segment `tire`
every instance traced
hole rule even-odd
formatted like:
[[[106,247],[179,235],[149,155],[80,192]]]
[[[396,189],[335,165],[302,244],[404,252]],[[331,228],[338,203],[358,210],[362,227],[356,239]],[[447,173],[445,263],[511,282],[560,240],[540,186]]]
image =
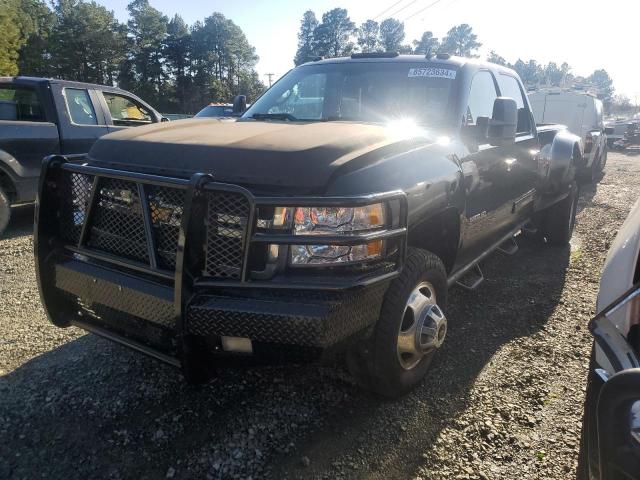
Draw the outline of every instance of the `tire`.
[[[0,235],[1,237],[9,223],[11,215],[11,207],[10,201],[8,196],[2,188],[0,188]]]
[[[367,367],[365,386],[382,396],[390,398],[396,398],[407,393],[418,385],[426,374],[432,360],[446,333],[446,319],[441,311],[446,308],[447,294],[447,277],[445,268],[441,260],[433,253],[409,247],[405,265],[401,275],[391,283],[385,295],[379,317],[365,353],[365,363]],[[435,312],[444,323],[438,323],[437,333],[431,340],[438,345],[426,353],[421,351],[414,359],[415,364],[400,353],[399,339],[408,316],[413,318],[414,314],[409,315],[409,300],[415,298],[415,293],[421,286],[424,297],[433,299],[433,304],[425,303],[423,312]],[[414,319],[416,325],[421,322]]]
[[[543,212],[540,228],[540,235],[545,238],[548,244],[556,246],[564,246],[568,244],[572,236],[575,224],[575,218],[577,209],[578,189],[575,183],[571,186],[571,192],[566,198],[550,207]]]
[[[603,173],[608,159],[608,148],[606,147],[602,155],[602,159],[600,163],[600,172]]]
[[[599,453],[596,448],[597,444],[597,423],[596,408],[600,390],[595,372],[595,353],[593,347],[592,350],[587,379],[587,384],[583,411],[582,426],[580,440],[580,446],[576,476],[576,480],[588,480],[600,478],[599,469]]]

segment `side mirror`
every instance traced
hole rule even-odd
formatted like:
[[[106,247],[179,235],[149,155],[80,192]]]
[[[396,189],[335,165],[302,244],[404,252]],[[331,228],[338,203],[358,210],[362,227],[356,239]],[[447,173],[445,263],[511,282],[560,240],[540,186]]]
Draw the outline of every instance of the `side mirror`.
[[[239,115],[243,113],[247,108],[247,104],[246,97],[245,95],[238,95],[233,98],[233,113],[237,115]]]
[[[614,127],[605,127],[604,132],[607,135],[613,135],[615,131]]]
[[[162,122],[169,122],[170,120],[169,118],[162,116],[160,120]]]
[[[517,105],[514,99],[505,97],[498,97],[494,102],[492,118],[490,119],[487,138],[490,144],[496,146],[508,145],[515,142],[517,127],[518,112]]]

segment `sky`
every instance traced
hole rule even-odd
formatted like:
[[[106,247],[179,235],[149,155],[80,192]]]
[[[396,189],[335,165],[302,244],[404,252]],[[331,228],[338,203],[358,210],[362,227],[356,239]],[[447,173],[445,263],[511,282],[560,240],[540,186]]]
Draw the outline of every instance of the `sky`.
[[[274,80],[292,68],[297,44],[297,33],[304,10],[312,9],[320,20],[324,12],[337,7],[346,8],[352,21],[358,25],[370,18],[380,21],[389,16],[405,21],[406,43],[418,38],[428,29],[441,39],[453,25],[469,23],[483,45],[479,52],[483,58],[492,49],[511,62],[521,59],[534,59],[540,62],[570,63],[574,75],[587,76],[596,69],[605,68],[613,79],[616,93],[627,95],[633,103],[640,103],[640,62],[637,57],[640,50],[640,37],[635,33],[639,27],[640,15],[640,0],[465,0],[246,0],[224,1],[172,0],[149,0],[153,6],[171,18],[177,12],[190,25],[218,10],[241,27],[260,58],[257,68],[263,81],[268,84],[267,73],[275,73]],[[128,17],[126,6],[129,0],[97,0],[113,12],[120,21],[126,21]]]

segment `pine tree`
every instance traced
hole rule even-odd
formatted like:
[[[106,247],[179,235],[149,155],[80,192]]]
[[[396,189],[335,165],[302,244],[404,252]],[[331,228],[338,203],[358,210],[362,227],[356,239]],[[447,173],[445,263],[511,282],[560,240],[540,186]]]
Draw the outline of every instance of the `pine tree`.
[[[298,48],[294,60],[294,64],[297,65],[313,60],[317,56],[315,49],[314,32],[318,26],[319,23],[313,11],[309,10],[305,12],[301,21],[300,28],[298,35]]]
[[[380,25],[375,20],[368,20],[359,27],[357,34],[357,42],[362,52],[375,52],[380,50],[381,48],[379,36],[380,32]]]
[[[355,31],[355,25],[350,19],[346,9],[336,8],[322,15],[322,23],[314,30],[314,39],[316,46],[316,51],[320,56],[331,57],[336,57],[350,55],[354,49],[354,45],[351,41],[351,37]]]

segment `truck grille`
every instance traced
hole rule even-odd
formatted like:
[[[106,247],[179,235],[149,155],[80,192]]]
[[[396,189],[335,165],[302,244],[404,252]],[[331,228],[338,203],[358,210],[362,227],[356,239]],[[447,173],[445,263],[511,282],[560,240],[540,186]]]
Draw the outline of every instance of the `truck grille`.
[[[156,247],[156,257],[158,268],[165,271],[175,271],[177,246],[185,198],[185,189],[144,184],[107,177],[99,177],[90,217],[90,223],[83,247],[149,266],[152,253],[148,248],[144,209],[148,208],[148,216]],[[250,211],[249,200],[243,195],[235,192],[217,191],[207,191],[206,214],[203,219],[206,227],[204,274],[216,278],[237,280],[241,278],[244,254],[244,238]],[[60,235],[64,240],[76,246],[80,244],[81,233],[88,213],[92,186],[95,177],[91,175],[61,171],[58,184],[60,195],[59,221]]]
[[[205,271],[207,275],[220,278],[240,279],[243,260],[243,239],[248,220],[250,207],[248,202],[244,195],[228,192],[210,192],[208,197],[207,212],[207,241]]]

